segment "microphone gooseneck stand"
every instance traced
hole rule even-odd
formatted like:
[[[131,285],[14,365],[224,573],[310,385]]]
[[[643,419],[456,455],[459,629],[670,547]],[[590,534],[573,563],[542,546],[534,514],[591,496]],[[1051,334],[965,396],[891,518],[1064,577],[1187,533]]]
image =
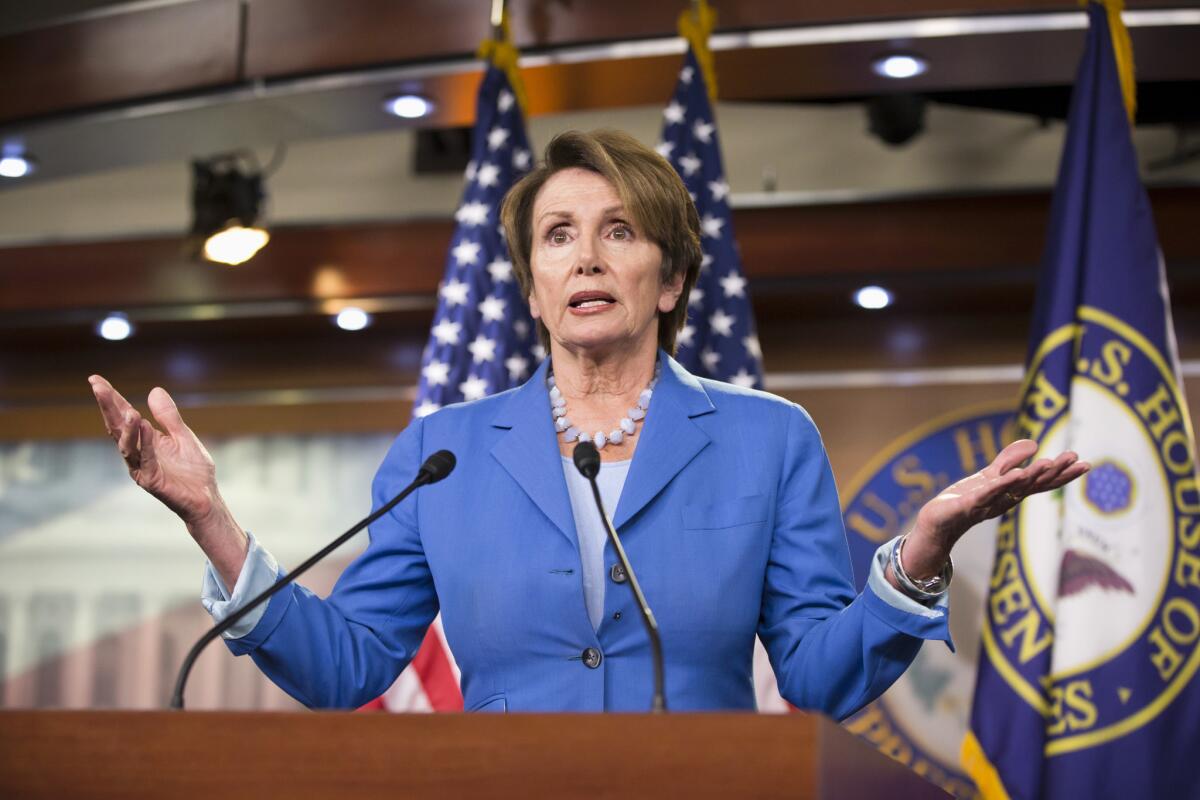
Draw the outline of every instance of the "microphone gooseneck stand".
[[[457,460],[449,450],[441,450],[430,456],[421,467],[414,481],[392,499],[341,535],[325,547],[205,633],[189,651],[178,673],[169,708],[182,711],[184,689],[190,672],[201,651],[210,643],[256,608],[367,526],[388,512],[418,488],[443,480],[454,468]]]
[[[619,538],[604,509],[596,477],[600,469],[600,458],[598,450],[591,441],[582,441],[573,450],[573,460],[577,470],[589,481],[598,512],[621,565],[626,574],[650,640],[654,673],[654,690],[651,711],[657,714],[666,711],[664,691],[664,668],[660,636],[656,620],[647,602]]]

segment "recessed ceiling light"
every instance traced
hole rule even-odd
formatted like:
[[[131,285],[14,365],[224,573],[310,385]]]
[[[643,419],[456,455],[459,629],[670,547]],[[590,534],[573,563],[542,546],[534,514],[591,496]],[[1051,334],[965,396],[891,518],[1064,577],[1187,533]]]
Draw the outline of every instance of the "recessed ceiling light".
[[[12,179],[22,178],[34,172],[36,168],[34,161],[26,156],[19,154],[5,154],[0,160],[0,177]]]
[[[133,333],[133,327],[126,316],[120,313],[113,313],[108,316],[97,325],[97,333],[103,338],[110,341],[119,341],[127,338]]]
[[[430,115],[434,109],[434,104],[431,99],[417,94],[403,94],[387,98],[384,102],[384,110],[388,113],[404,119],[418,119]]]
[[[892,303],[893,296],[889,291],[879,286],[871,285],[859,289],[854,296],[854,300],[857,305],[865,309],[875,310],[884,308],[888,306]]]
[[[894,54],[876,59],[873,63],[873,69],[878,75],[892,79],[908,79],[922,74],[928,70],[929,64],[925,59],[919,56],[908,54]]]
[[[360,308],[353,306],[349,306],[338,312],[335,319],[337,326],[343,330],[354,331],[362,330],[370,325],[372,320],[370,315]]]

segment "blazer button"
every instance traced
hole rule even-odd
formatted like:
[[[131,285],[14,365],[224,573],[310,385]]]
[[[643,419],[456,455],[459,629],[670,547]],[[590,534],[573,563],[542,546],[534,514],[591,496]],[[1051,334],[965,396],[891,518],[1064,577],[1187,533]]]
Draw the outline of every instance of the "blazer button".
[[[583,651],[582,656],[583,663],[590,669],[595,669],[600,666],[602,659],[601,653],[597,649],[589,647]]]
[[[611,567],[610,574],[612,581],[619,584],[627,581],[627,574],[622,565],[618,562]]]

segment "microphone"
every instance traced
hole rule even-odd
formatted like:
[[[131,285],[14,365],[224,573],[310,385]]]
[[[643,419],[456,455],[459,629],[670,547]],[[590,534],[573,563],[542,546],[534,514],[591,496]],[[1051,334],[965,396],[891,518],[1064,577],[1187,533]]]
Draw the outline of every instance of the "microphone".
[[[242,619],[249,613],[367,526],[388,512],[419,487],[438,482],[448,476],[456,465],[456,458],[449,450],[442,450],[433,454],[422,464],[414,481],[392,499],[322,549],[205,633],[189,651],[179,671],[169,707],[176,710],[182,710],[184,688],[191,669],[203,648]]]
[[[638,582],[635,574],[616,532],[603,508],[602,499],[596,478],[600,470],[600,455],[592,441],[583,440],[573,450],[573,461],[580,474],[589,481],[598,512],[622,567],[627,575],[629,584],[641,613],[651,644],[654,673],[654,691],[651,712],[660,713],[666,710],[664,691],[664,668],[661,644],[657,623]]]

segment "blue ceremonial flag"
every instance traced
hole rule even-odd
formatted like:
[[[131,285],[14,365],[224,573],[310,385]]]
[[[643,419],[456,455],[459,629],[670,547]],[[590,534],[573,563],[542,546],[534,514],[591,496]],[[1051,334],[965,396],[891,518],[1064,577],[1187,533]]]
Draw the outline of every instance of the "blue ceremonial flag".
[[[430,337],[424,352],[418,392],[413,412],[419,418],[451,403],[481,398],[524,383],[544,355],[525,301],[516,283],[499,219],[500,204],[508,189],[531,168],[533,161],[518,96],[505,70],[490,61],[480,88],[465,189],[455,216],[457,222],[447,260]]]
[[[1072,98],[1017,420],[1018,433],[1039,442],[1041,456],[1072,448],[1093,465],[1088,475],[1057,492],[1030,497],[1001,519],[982,632],[982,648],[971,723],[963,748],[963,763],[986,798],[1200,798],[1200,600],[1200,502],[1194,460],[1194,441],[1178,368],[1166,282],[1147,195],[1141,183],[1129,119],[1133,104],[1132,54],[1117,2],[1088,4],[1090,27]]]
[[[731,211],[717,132],[706,75],[697,58],[697,47],[707,56],[706,41],[712,18],[708,15],[705,30],[683,30],[691,42],[674,93],[664,112],[664,125],[657,151],[670,161],[683,180],[695,202],[701,222],[703,259],[700,274],[689,298],[688,322],[677,338],[677,360],[692,373],[752,388],[762,388],[762,360],[751,303],[734,235]],[[681,30],[687,25],[689,10],[681,20]],[[711,14],[704,3],[700,14]]]

